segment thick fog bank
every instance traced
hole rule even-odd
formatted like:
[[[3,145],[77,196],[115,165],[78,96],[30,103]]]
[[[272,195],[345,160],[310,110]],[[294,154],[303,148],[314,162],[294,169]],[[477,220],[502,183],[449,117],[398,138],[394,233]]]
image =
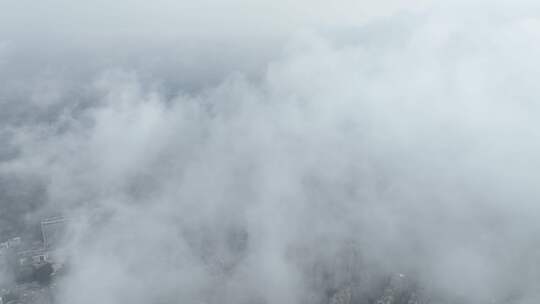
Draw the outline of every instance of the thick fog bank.
[[[57,283],[56,300],[63,303],[324,303],[334,291],[349,287],[358,302],[376,298],[387,277],[407,276],[432,303],[533,303],[537,302],[539,231],[540,107],[540,12],[534,4],[497,2],[465,4],[338,2],[335,6],[321,2],[293,4],[203,1],[201,5],[161,0],[161,6],[129,1],[89,4],[54,0],[50,3],[2,2],[0,42],[0,231],[6,238],[50,213],[62,212],[70,221],[62,252],[70,262],[70,273]]]

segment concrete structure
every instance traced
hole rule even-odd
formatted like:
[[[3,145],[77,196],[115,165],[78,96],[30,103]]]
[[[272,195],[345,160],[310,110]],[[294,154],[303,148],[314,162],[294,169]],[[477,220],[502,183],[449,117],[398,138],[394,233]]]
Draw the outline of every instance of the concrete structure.
[[[47,250],[44,248],[33,248],[35,249],[31,249],[23,251],[18,252],[19,264],[21,265],[37,263],[46,262],[51,262],[51,252]]]
[[[61,241],[65,233],[67,220],[63,217],[55,217],[49,218],[41,221],[41,227],[44,247],[47,248],[55,247]]]
[[[22,241],[20,237],[15,237],[8,240],[8,247],[16,247],[21,245],[22,243]]]

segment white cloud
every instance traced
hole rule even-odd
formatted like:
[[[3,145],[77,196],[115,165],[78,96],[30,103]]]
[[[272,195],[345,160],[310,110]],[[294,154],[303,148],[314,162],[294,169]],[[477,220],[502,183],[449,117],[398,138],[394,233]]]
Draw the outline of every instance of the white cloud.
[[[30,29],[6,30],[24,51],[9,65],[9,89],[0,90],[3,96],[23,102],[23,107],[8,103],[7,110],[20,120],[3,119],[2,127],[11,131],[20,155],[0,165],[1,173],[37,174],[47,184],[48,208],[60,208],[83,217],[90,225],[75,225],[69,249],[78,262],[61,286],[60,303],[102,303],[174,301],[218,303],[300,303],[324,297],[324,290],[351,280],[351,269],[361,268],[360,279],[369,281],[372,273],[400,272],[411,274],[438,297],[462,297],[473,302],[503,298],[516,293],[529,300],[536,297],[535,251],[538,149],[537,132],[539,54],[537,16],[527,3],[488,6],[483,3],[440,6],[397,2],[378,4],[343,1],[338,4],[223,2],[180,3],[163,1],[162,6],[136,2],[99,5],[63,3],[60,8],[37,4],[49,14],[29,13]],[[42,31],[54,38],[55,46],[42,46],[47,55],[35,55],[29,47],[42,42],[25,41]],[[46,108],[24,100],[26,95],[53,101]],[[28,76],[39,72],[46,65],[52,80]],[[72,19],[89,13],[81,26]],[[43,28],[39,27],[49,17],[57,20]],[[25,12],[23,1],[14,9]],[[393,13],[406,6],[409,12]]]

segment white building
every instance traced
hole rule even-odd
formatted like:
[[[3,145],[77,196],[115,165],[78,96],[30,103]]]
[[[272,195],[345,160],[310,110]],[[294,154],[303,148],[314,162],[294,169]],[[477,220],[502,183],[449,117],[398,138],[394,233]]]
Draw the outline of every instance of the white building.
[[[41,227],[44,245],[45,248],[50,248],[56,246],[61,241],[65,234],[67,221],[64,217],[55,217],[49,218],[41,221]]]

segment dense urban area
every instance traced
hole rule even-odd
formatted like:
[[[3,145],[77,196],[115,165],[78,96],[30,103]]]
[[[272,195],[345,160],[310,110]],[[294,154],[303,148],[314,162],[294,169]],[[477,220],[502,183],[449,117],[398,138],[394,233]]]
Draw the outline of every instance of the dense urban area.
[[[59,260],[59,245],[65,232],[67,219],[63,217],[54,217],[42,220],[40,224],[41,232],[41,240],[26,240],[20,237],[13,237],[0,244],[1,270],[12,279],[4,283],[0,290],[0,304],[54,304],[56,291],[58,287],[58,279],[67,273],[67,264],[65,257]],[[344,252],[339,253],[331,263],[313,264],[307,265],[306,271],[310,277],[311,287],[319,289],[310,303],[331,304],[410,304],[453,303],[430,298],[428,294],[424,293],[415,281],[401,273],[392,273],[384,275],[376,274],[367,278],[358,265],[358,258],[359,250],[353,246],[349,246]],[[229,235],[227,242],[235,256],[228,262],[208,251],[208,245],[204,248],[196,245],[192,249],[196,251],[206,263],[208,267],[213,269],[213,273],[219,276],[227,276],[246,249],[249,236],[243,231],[231,231]]]
[[[54,303],[54,297],[55,279],[62,274],[65,269],[65,263],[60,261],[58,257],[58,244],[65,230],[66,219],[62,217],[46,218],[41,221],[41,239],[36,240],[32,239],[26,239],[19,236],[10,238],[0,244],[0,268],[2,272],[7,278],[0,287],[0,303],[4,304],[9,303],[13,303],[43,304]]]
[[[57,280],[65,274],[67,266],[65,259],[59,259],[59,245],[65,232],[67,219],[63,217],[53,217],[42,220],[40,224],[41,234],[41,240],[27,240],[20,237],[12,237],[0,244],[1,269],[10,279],[0,286],[0,304],[55,304],[55,294],[57,286]],[[420,299],[418,287],[403,274],[395,274],[379,277],[378,286],[361,286],[361,276],[358,269],[353,265],[355,256],[354,247],[350,251],[339,257],[332,266],[336,269],[326,269],[320,266],[312,268],[313,284],[322,290],[325,300],[313,299],[313,303],[344,304],[358,303],[375,304],[418,304],[429,303]],[[204,248],[197,248],[198,252],[215,271],[225,274],[234,266],[234,261],[224,262],[210,253],[203,254]],[[238,258],[246,248],[247,235],[244,231],[230,233],[229,244]],[[347,275],[345,280],[337,278],[338,272],[340,276]]]

